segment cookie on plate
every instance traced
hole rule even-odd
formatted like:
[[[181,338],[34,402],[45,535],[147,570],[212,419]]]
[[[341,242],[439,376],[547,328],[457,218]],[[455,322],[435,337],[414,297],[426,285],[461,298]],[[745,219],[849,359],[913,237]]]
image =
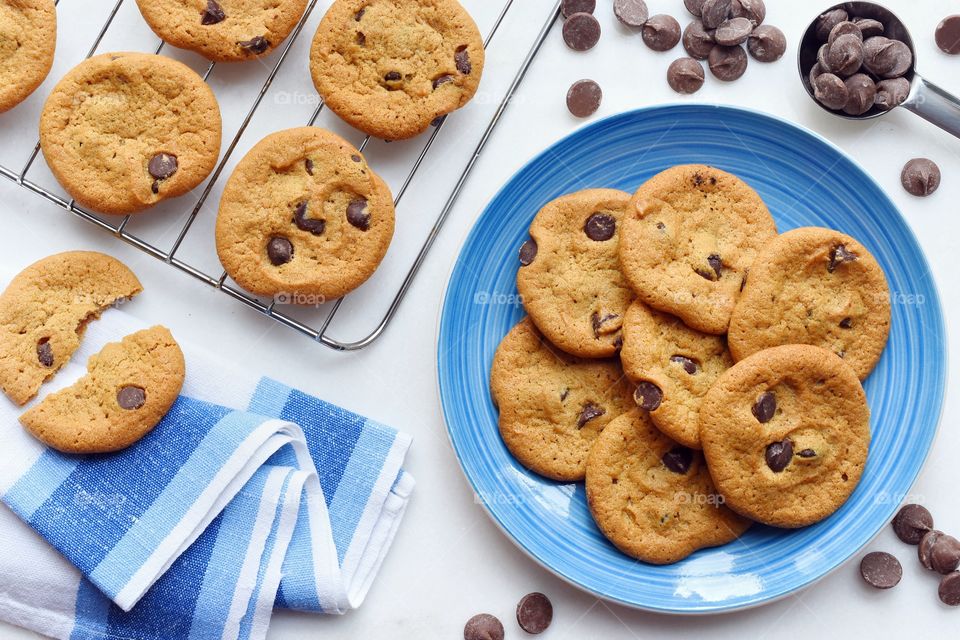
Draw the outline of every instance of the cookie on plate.
[[[21,416],[20,421],[36,438],[53,448],[66,453],[83,454],[112,452],[127,448],[148,434],[166,414],[178,396],[185,377],[184,358],[179,346],[165,327],[157,326],[125,336],[120,342],[110,343],[87,361],[87,373],[71,386],[47,396]]]
[[[229,275],[242,287],[258,295],[285,295],[284,303],[316,304],[339,297],[361,285],[373,274],[386,253],[394,232],[394,204],[388,187],[372,170],[358,150],[337,135],[314,126],[279,131],[264,138],[239,162],[224,189],[216,225],[216,246],[221,261]]]
[[[676,315],[689,326],[705,333],[724,334],[747,271],[763,244],[776,234],[776,227],[767,207],[752,188],[734,175],[703,165],[679,165],[661,172],[643,184],[633,196],[621,231],[620,252],[621,267],[639,298],[655,309]]]
[[[7,111],[26,99],[45,79],[52,65],[56,43],[56,8],[53,0],[13,0],[0,3],[0,113]]]
[[[598,435],[613,418],[634,407],[630,387],[616,359],[596,360],[580,359],[562,352],[548,343],[529,319],[525,318],[508,333],[497,349],[491,372],[491,387],[494,404],[499,408],[499,427],[504,443],[521,464],[540,475],[559,481],[578,481],[584,478],[587,456]]]
[[[432,121],[465,105],[477,91],[484,65],[483,41],[474,21],[457,0],[336,0],[322,19],[312,43],[310,66],[314,83],[325,104],[349,124],[370,135],[389,140],[410,138],[426,130]]]
[[[891,313],[889,288],[881,267],[867,249],[848,235],[830,229],[807,227],[790,231],[772,240],[758,254],[732,316],[728,336],[731,352],[737,360],[763,349],[784,344],[813,344],[829,350],[842,357],[862,380],[868,376],[882,355],[890,331]]]
[[[863,389],[854,371],[832,352],[812,345],[786,345],[763,350],[741,361],[724,373],[703,399],[700,411],[700,435],[706,459],[718,490],[732,509],[747,517],[774,526],[793,528],[816,523],[836,511],[847,499],[859,482],[867,457],[871,437],[869,423],[870,414]]]
[[[308,0],[136,0],[144,20],[158,36],[173,46],[194,51],[210,60],[220,62],[242,61],[266,54],[275,48],[291,33],[303,14]]]
[[[631,195],[613,189],[591,189],[564,196],[550,202],[538,212],[530,227],[530,238],[521,246],[517,285],[525,308],[540,331],[556,346],[569,353],[583,357],[609,357],[616,354],[622,341],[621,328],[626,311],[633,297],[633,292],[619,268],[617,249],[620,223]]]
[[[0,387],[13,402],[21,406],[34,397],[42,385],[67,363],[78,347],[86,325],[115,303],[132,297],[143,290],[139,280],[124,264],[109,256],[95,252],[73,251],[47,257],[27,267],[12,280],[0,297]]]
[[[219,155],[221,136],[221,116],[215,96],[200,76],[184,64],[162,56],[137,53],[109,53],[90,58],[72,69],[61,79],[45,103],[40,122],[40,140],[44,156],[54,175],[66,191],[81,205],[106,214],[127,214],[141,211],[163,200],[184,194],[200,184],[212,170]]]
[[[621,358],[624,371],[636,385],[635,398],[639,406],[649,411],[652,421],[663,433],[684,446],[701,449],[699,431],[699,409],[703,397],[721,374],[734,364],[723,337],[700,332],[688,327],[678,318],[652,309],[638,299],[630,307],[624,320]]]
[[[699,549],[724,544],[737,538],[748,529],[751,523],[725,507],[715,488],[701,452],[680,445],[658,430],[643,410],[635,408],[610,422],[599,436],[589,455],[586,470],[586,493],[589,508],[601,532],[619,549],[632,557],[654,564],[667,564],[677,562]]]

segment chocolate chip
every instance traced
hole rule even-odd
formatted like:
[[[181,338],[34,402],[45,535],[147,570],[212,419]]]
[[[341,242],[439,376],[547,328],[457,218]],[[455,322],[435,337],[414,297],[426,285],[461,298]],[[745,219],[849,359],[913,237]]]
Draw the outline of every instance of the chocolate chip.
[[[698,60],[706,60],[716,44],[713,37],[713,33],[706,30],[700,20],[694,20],[683,30],[682,40],[684,48],[691,57]]]
[[[504,640],[504,629],[502,624],[495,616],[488,614],[478,614],[468,620],[464,628],[463,636],[465,640]]]
[[[882,78],[893,78],[901,76],[909,70],[913,60],[911,51],[905,43],[882,36],[875,36],[863,42],[863,67],[871,73]]]
[[[146,396],[144,389],[131,385],[127,385],[120,388],[117,394],[117,403],[122,409],[129,410],[135,410],[140,408],[145,404]]]
[[[945,53],[952,55],[960,54],[960,15],[952,15],[943,19],[936,28],[935,33],[935,40],[938,47]]]
[[[616,220],[612,215],[601,213],[593,213],[586,221],[583,229],[588,238],[595,241],[605,241],[610,239],[614,236],[616,229]]]
[[[891,554],[884,552],[871,552],[862,559],[860,566],[861,575],[866,582],[877,589],[888,589],[894,587],[900,582],[902,575],[902,568],[900,562]]]
[[[659,52],[668,51],[677,45],[681,37],[681,28],[679,23],[671,16],[664,14],[660,14],[651,17],[642,27],[642,38],[645,44],[651,49]]]
[[[581,409],[577,423],[577,428],[582,429],[586,423],[605,414],[605,409],[597,405],[587,402]]]
[[[670,361],[681,365],[687,374],[694,375],[698,372],[699,366],[695,361],[685,356],[679,355],[674,355],[670,357]]]
[[[599,338],[601,335],[605,335],[617,330],[619,327],[615,324],[609,327],[607,325],[620,318],[619,314],[613,313],[601,314],[594,311],[591,316],[591,324],[595,338]]]
[[[37,344],[36,350],[39,363],[44,367],[52,367],[55,361],[53,350],[48,337],[44,337],[39,340]]]
[[[516,615],[519,626],[526,632],[530,634],[540,634],[550,626],[553,616],[553,609],[551,601],[542,593],[535,592],[528,594],[521,599],[517,606]]]
[[[248,52],[255,55],[259,55],[265,52],[270,46],[269,40],[262,36],[256,36],[250,40],[238,42],[238,46]]]
[[[771,25],[759,25],[750,35],[747,41],[747,49],[753,57],[760,62],[767,63],[774,62],[782,57],[786,49],[786,37],[780,29]]]
[[[701,7],[701,13],[700,17],[705,28],[710,29],[716,29],[721,24],[728,19],[731,13],[731,0],[706,0]]]
[[[691,94],[696,92],[703,86],[705,78],[703,67],[696,59],[689,57],[684,57],[673,61],[669,66],[667,72],[667,80],[669,85],[674,91],[684,94]]]
[[[956,570],[960,564],[960,542],[955,537],[945,534],[936,541],[931,550],[931,569],[936,572],[944,575]]]
[[[838,110],[845,107],[849,98],[847,87],[844,81],[838,76],[832,73],[822,73],[816,77],[812,84],[815,99],[829,109]]]
[[[902,541],[909,544],[918,544],[925,533],[933,528],[934,522],[931,514],[926,508],[918,504],[907,504],[901,508],[892,521],[892,526],[898,538]]]
[[[777,407],[776,396],[771,392],[767,391],[760,394],[753,405],[751,410],[756,419],[761,423],[768,423],[773,417]]]
[[[647,6],[645,0],[614,0],[613,9],[616,17],[624,25],[635,28],[642,27],[647,20],[649,15]]]
[[[310,158],[306,158],[304,163],[306,172],[310,175],[314,175],[314,163]]]
[[[438,77],[433,80],[432,84],[432,88],[435,89],[442,85],[453,81],[453,76],[446,74]]]
[[[672,472],[680,474],[685,474],[688,472],[693,460],[693,451],[685,446],[677,445],[663,455],[661,459],[662,463]]]
[[[928,570],[933,570],[932,553],[934,547],[945,534],[938,530],[929,530],[923,534],[918,545],[917,553],[920,564]]]
[[[454,56],[455,66],[460,73],[464,75],[470,75],[472,71],[472,66],[469,55],[469,52],[466,45],[461,45],[455,52]]]
[[[361,162],[362,159],[360,155],[354,154],[351,156],[351,160],[358,163]]]
[[[564,41],[568,47],[576,51],[585,51],[594,47],[599,40],[601,33],[600,23],[594,16],[588,13],[576,13],[567,18],[562,27],[562,34]]]
[[[535,260],[538,250],[538,246],[535,240],[531,238],[524,242],[521,246],[519,252],[519,259],[522,266],[529,266]]]
[[[789,439],[785,439],[781,441],[772,443],[767,446],[765,453],[765,460],[767,465],[773,472],[778,473],[783,471],[789,464],[793,456],[793,442]]]
[[[857,255],[847,250],[844,244],[838,244],[831,249],[830,257],[827,269],[832,274],[838,266],[845,263],[855,261],[859,258]]]
[[[861,34],[864,39],[883,34],[884,32],[884,27],[882,23],[877,20],[868,18],[856,18],[852,20],[860,30]]]
[[[960,605],[960,571],[955,571],[943,577],[940,582],[938,590],[938,596],[943,603],[949,606],[956,606]]]
[[[294,249],[290,240],[282,236],[272,236],[268,242],[267,247],[267,252],[270,262],[275,266],[279,266],[287,263],[291,261],[294,253]]]
[[[925,197],[935,192],[939,187],[941,180],[941,173],[937,164],[926,158],[914,158],[907,162],[901,173],[901,184],[906,191],[914,196]]]
[[[702,7],[705,1],[706,0],[683,0],[684,5],[690,14],[696,17],[700,17],[702,13]]]
[[[734,17],[741,17],[749,19],[754,27],[763,22],[766,16],[766,8],[763,0],[733,0],[731,4],[731,15]]]
[[[596,0],[563,0],[561,4],[561,13],[565,18],[577,13],[593,13],[596,7]]]
[[[834,26],[829,35],[827,42],[832,45],[835,41],[835,40],[844,35],[852,35],[861,42],[863,42],[863,35],[861,30],[854,22],[848,21],[843,21]]]
[[[293,220],[296,226],[301,230],[306,231],[314,235],[320,235],[324,233],[325,229],[325,220],[321,219],[306,218],[308,203],[305,201],[300,203],[295,207]]]
[[[816,453],[813,449],[807,448],[797,452],[796,456],[803,458],[811,458],[816,457]]]
[[[816,78],[823,74],[827,72],[825,68],[821,66],[818,61],[811,69],[808,75],[808,80],[812,86]]]
[[[741,46],[730,47],[718,45],[713,47],[708,56],[708,66],[715,77],[719,80],[726,82],[733,81],[741,77],[747,68],[748,60],[747,54]]]
[[[366,6],[355,13],[354,17],[355,21],[360,22],[363,17],[364,16],[366,11]]]
[[[747,18],[742,17],[730,19],[722,23],[716,30],[714,34],[714,38],[717,44],[728,46],[735,46],[741,44],[746,41],[751,34],[754,28],[753,23]]]
[[[851,76],[844,81],[848,94],[847,104],[842,108],[844,112],[850,115],[861,115],[871,109],[875,103],[876,95],[876,85],[872,78],[865,74],[858,73]]]
[[[577,117],[583,118],[591,115],[596,112],[600,105],[602,100],[602,91],[599,85],[595,81],[587,79],[576,81],[567,92],[566,101],[567,107],[571,114]]]
[[[662,390],[652,382],[642,381],[637,386],[634,392],[634,402],[643,409],[649,411],[654,411],[660,406],[663,396]]]
[[[844,78],[851,76],[859,70],[864,61],[864,45],[859,36],[847,34],[839,37],[833,43],[828,45],[828,49],[826,53],[826,66],[834,73]]]
[[[158,153],[151,158],[148,163],[148,170],[151,176],[159,180],[167,179],[178,171],[178,163],[177,158],[174,154]]]
[[[560,396],[560,400],[563,401],[569,396],[570,390],[569,388],[565,388],[561,393]]]
[[[207,0],[207,5],[205,10],[201,12],[201,25],[210,25],[222,22],[226,16],[220,5],[214,0]]]
[[[899,78],[883,80],[877,84],[877,92],[875,98],[875,105],[879,108],[885,110],[890,110],[900,105],[906,100],[909,95],[910,89],[910,82],[904,78]]]
[[[709,269],[703,268],[699,268],[695,271],[704,278],[711,281],[716,281],[720,279],[722,272],[722,262],[721,257],[717,254],[711,254],[706,259]]]
[[[348,205],[346,211],[346,216],[349,223],[353,226],[363,231],[369,230],[371,216],[367,211],[368,201],[364,198],[360,197],[352,200]]]
[[[387,82],[394,82],[398,81],[402,79],[402,74],[397,71],[390,71],[384,75],[384,80]]]
[[[834,9],[823,14],[818,18],[815,29],[818,40],[823,41],[827,41],[831,30],[838,24],[842,22],[848,21],[849,17],[848,13],[842,9]]]
[[[852,325],[852,319],[849,317],[844,317],[839,323],[840,328],[846,329],[850,329]]]
[[[365,46],[366,42],[366,37],[364,33],[358,31],[356,34],[356,43],[361,46]]]

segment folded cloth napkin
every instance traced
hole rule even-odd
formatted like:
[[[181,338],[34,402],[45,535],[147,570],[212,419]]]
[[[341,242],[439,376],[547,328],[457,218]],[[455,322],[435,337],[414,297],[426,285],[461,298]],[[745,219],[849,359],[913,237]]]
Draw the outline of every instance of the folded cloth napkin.
[[[6,507],[0,506],[0,619],[58,638],[141,638],[147,640],[181,638],[264,638],[274,606],[321,613],[342,613],[361,604],[388,550],[404,512],[415,481],[401,468],[410,437],[272,380],[249,377],[210,353],[182,344],[188,366],[181,397],[155,429],[132,448],[113,454],[71,457],[46,448],[17,424],[22,410],[0,397],[0,496]],[[121,310],[111,310],[89,326],[79,351],[40,395],[67,386],[84,374],[87,357],[144,325]]]

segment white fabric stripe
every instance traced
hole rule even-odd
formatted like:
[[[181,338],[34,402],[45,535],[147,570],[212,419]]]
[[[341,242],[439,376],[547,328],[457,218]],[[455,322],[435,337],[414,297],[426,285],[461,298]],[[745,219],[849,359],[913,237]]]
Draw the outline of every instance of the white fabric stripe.
[[[3,422],[0,429],[0,495],[6,494],[15,483],[32,467],[45,451],[45,447],[28,433],[17,423],[21,410],[15,407],[4,395],[0,400],[1,405],[0,412],[0,418]]]

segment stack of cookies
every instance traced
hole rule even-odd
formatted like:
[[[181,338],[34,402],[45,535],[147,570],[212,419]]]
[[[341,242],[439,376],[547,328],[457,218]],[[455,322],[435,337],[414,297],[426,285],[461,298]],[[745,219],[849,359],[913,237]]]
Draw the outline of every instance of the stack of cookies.
[[[503,338],[492,364],[491,385],[505,445],[523,466],[554,481],[585,482],[589,508],[600,530],[625,554],[655,564],[675,563],[698,549],[733,541],[754,522],[795,529],[822,520],[841,506],[856,487],[865,464],[870,439],[869,412],[861,383],[881,357],[890,328],[888,284],[878,263],[860,243],[845,234],[824,228],[801,228],[779,235],[766,205],[754,190],[734,175],[701,164],[672,167],[648,180],[633,195],[603,188],[583,191],[551,201],[537,214],[519,251],[518,288],[528,315]]]

